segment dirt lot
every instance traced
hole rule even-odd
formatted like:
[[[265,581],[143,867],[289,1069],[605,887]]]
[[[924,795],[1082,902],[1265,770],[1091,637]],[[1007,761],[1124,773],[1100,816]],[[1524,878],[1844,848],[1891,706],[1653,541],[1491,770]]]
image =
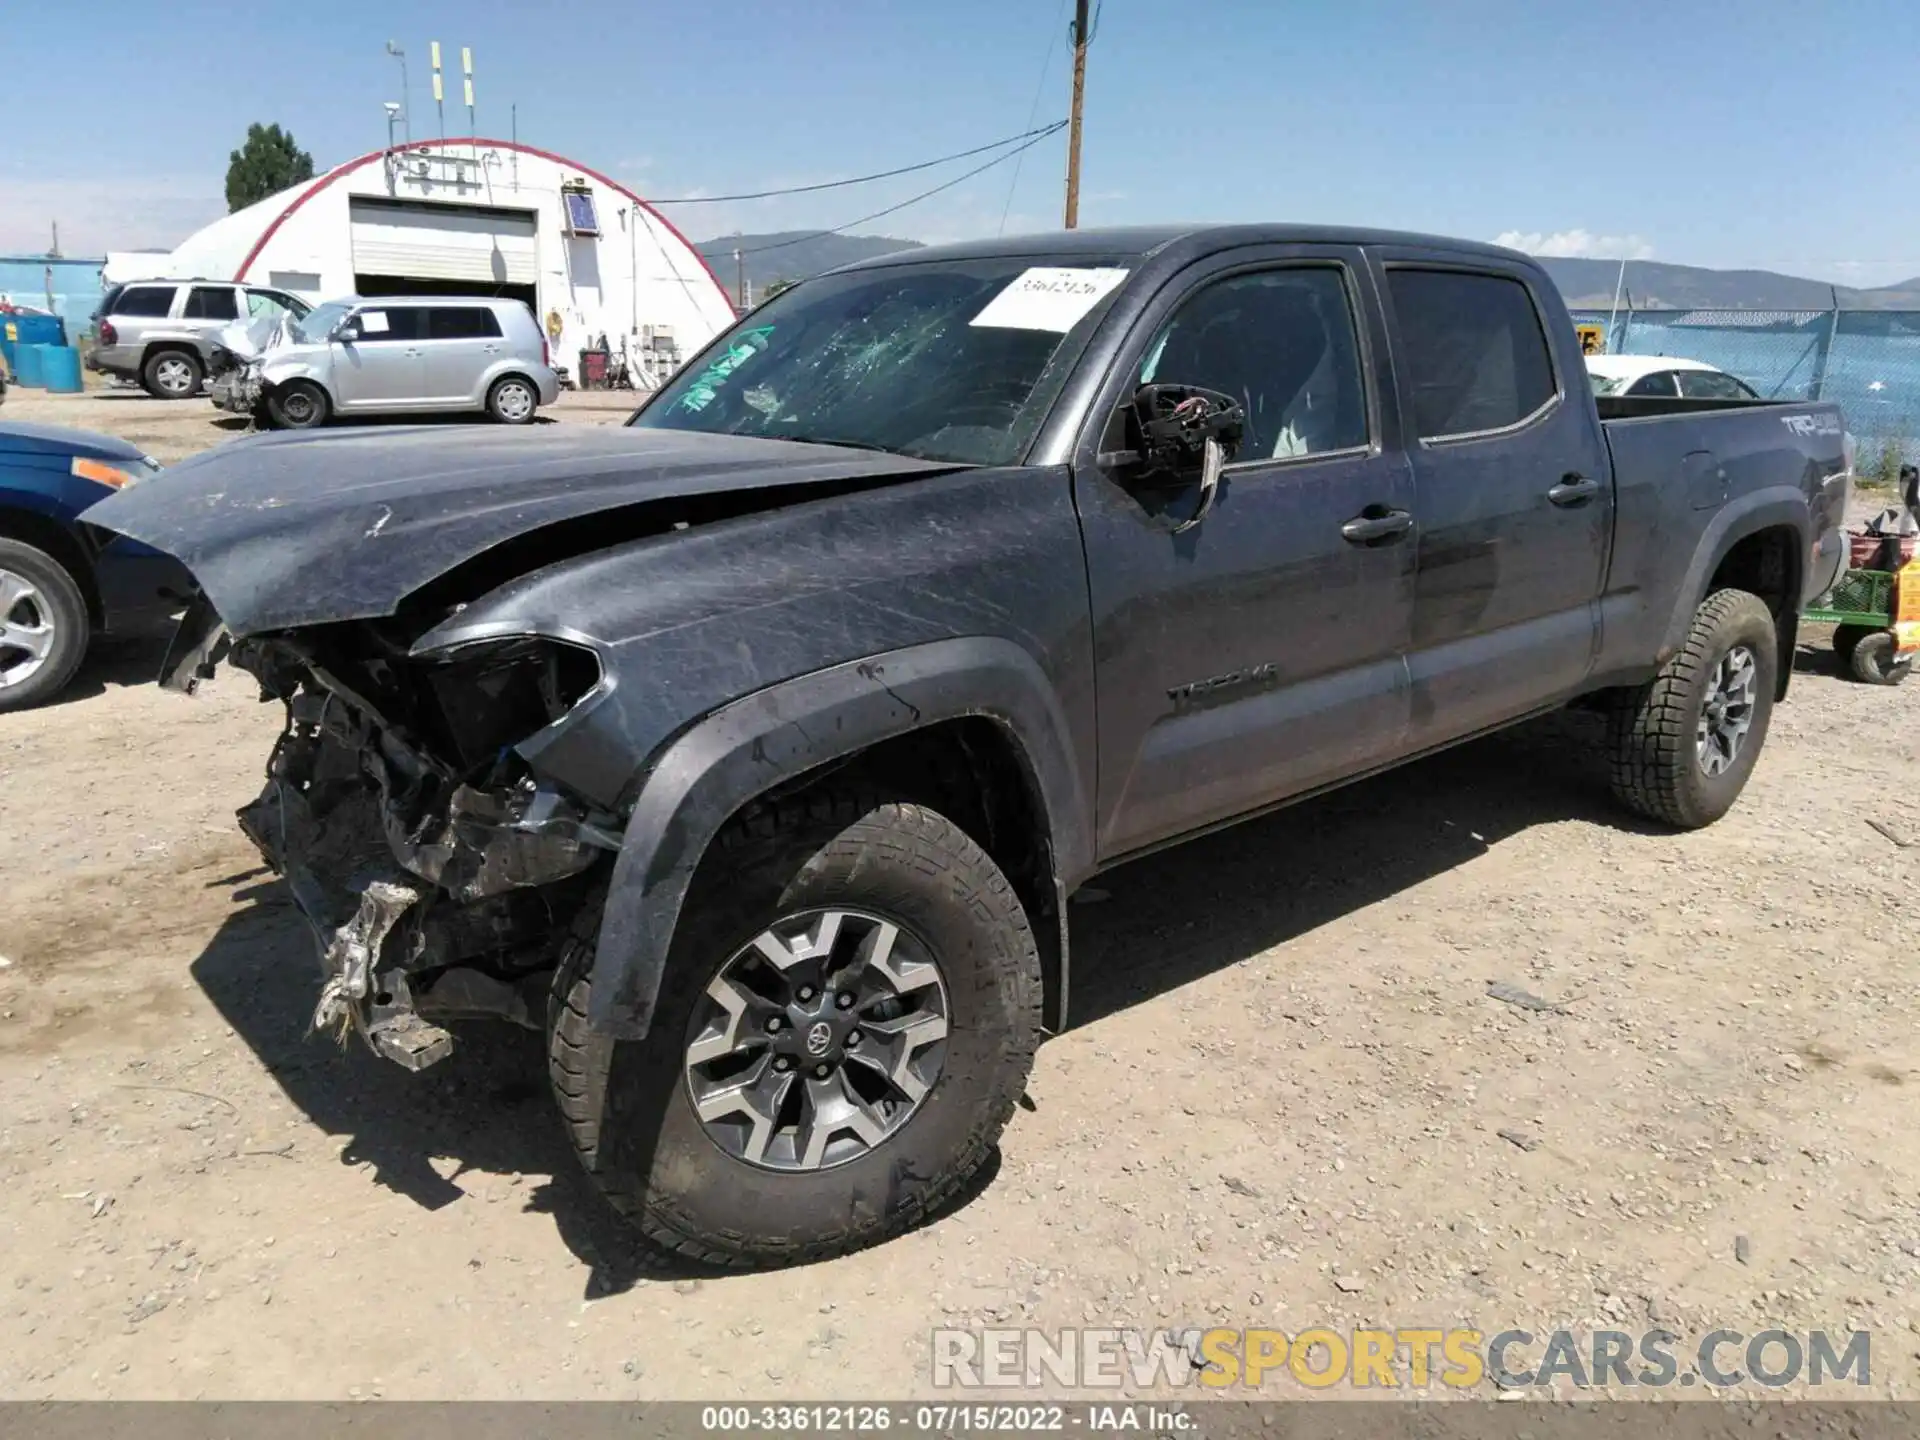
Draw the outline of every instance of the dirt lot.
[[[152,688],[153,645],[107,646],[64,704],[0,720],[0,1230],[0,1394],[10,1397],[835,1397],[927,1394],[933,1325],[1354,1325],[1713,1330],[1872,1329],[1872,1394],[1913,1396],[1920,1369],[1920,1134],[1914,904],[1920,873],[1920,835],[1920,685],[1878,690],[1840,679],[1825,648],[1807,650],[1747,798],[1722,825],[1677,837],[1628,822],[1608,803],[1590,717],[1557,717],[1103,877],[1076,907],[1076,1026],[1045,1047],[996,1169],[963,1207],[904,1240],[836,1264],[723,1280],[643,1264],[577,1176],[546,1096],[536,1037],[480,1027],[450,1062],[419,1077],[303,1033],[315,989],[309,941],[230,818],[253,793],[278,717],[229,674],[192,702]],[[4,413],[114,429],[170,460],[224,437],[203,408],[107,394],[65,401],[18,394]],[[1493,980],[1565,1003],[1543,1014],[1488,997]],[[629,403],[599,411],[570,396],[560,419],[617,420]]]

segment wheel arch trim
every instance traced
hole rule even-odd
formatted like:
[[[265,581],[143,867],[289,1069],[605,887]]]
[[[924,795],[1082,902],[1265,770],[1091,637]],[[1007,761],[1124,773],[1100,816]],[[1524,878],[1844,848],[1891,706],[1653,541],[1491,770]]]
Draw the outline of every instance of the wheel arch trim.
[[[1683,646],[1695,614],[1708,597],[1708,588],[1715,572],[1740,543],[1766,530],[1785,529],[1799,537],[1790,557],[1794,567],[1784,612],[1777,618],[1782,646],[1781,665],[1774,699],[1784,699],[1791,676],[1791,657],[1813,538],[1805,492],[1795,487],[1774,487],[1741,497],[1716,514],[1697,543],[1663,636],[1659,656],[1662,664]]]
[[[981,716],[998,724],[1011,738],[1048,829],[1046,840],[1057,894],[1093,870],[1091,816],[1062,708],[1038,661],[1012,641],[988,637],[963,637],[915,646],[801,675],[728,704],[692,724],[658,752],[638,791],[612,875],[598,938],[589,1022],[595,1031],[631,1041],[647,1035],[679,914],[693,875],[722,827],[743,805],[834,761],[849,759],[878,743],[952,719]],[[1059,979],[1064,992],[1067,964],[1063,937]]]

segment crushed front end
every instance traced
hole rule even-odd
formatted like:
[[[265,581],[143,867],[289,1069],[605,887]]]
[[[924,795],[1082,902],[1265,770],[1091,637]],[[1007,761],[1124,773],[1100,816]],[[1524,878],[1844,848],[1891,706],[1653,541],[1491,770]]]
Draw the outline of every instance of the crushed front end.
[[[380,623],[355,623],[238,641],[230,657],[286,708],[286,725],[272,752],[263,793],[238,813],[242,828],[287,886],[319,942],[322,975],[312,1025],[342,1037],[356,1031],[379,1053],[413,1070],[443,1059],[454,1047],[445,1019],[489,1015],[537,1028],[543,1023],[546,981],[581,907],[596,904],[607,863],[620,846],[620,822],[541,779],[514,747],[563,718],[599,683],[598,659],[585,647],[533,636],[470,644],[446,654],[418,656]]]
[[[250,417],[258,412],[264,393],[261,362],[256,359],[242,360],[216,348],[206,384],[207,394],[216,408],[235,414]]]

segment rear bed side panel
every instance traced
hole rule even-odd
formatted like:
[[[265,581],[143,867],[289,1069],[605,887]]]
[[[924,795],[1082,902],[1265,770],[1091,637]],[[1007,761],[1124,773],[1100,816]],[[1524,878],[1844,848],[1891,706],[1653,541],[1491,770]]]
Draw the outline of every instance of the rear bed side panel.
[[[1841,527],[1846,496],[1839,412],[1833,405],[1767,405],[1703,413],[1604,421],[1614,469],[1617,509],[1613,560],[1602,605],[1602,642],[1596,684],[1641,682],[1676,652],[1718,564],[1739,541],[1762,530],[1784,526],[1794,532],[1796,614],[1814,570],[1813,555],[1823,535]]]

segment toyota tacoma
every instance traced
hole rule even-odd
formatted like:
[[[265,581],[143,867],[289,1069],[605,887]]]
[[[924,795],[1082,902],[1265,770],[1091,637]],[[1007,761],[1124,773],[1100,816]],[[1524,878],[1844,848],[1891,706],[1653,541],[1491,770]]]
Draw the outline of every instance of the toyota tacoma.
[[[554,1095],[579,1157],[611,1202],[657,1243],[716,1264],[754,1266],[817,1258],[884,1239],[938,1210],[984,1163],[1023,1092],[1040,1037],[1072,1014],[1067,896],[1103,868],[1579,700],[1604,709],[1612,785],[1626,807],[1673,828],[1709,825],[1736,803],[1788,688],[1798,613],[1837,572],[1850,465],[1838,410],[1824,404],[1593,397],[1571,320],[1535,262],[1487,245],[1368,231],[1255,226],[1070,232],[893,254],[803,282],[743,317],[617,428],[351,430],[239,440],[97,505],[86,518],[179,558],[198,586],[161,680],[189,691],[225,660],[286,711],[261,794],[239,819],[313,927],[321,958],[313,1023],[416,1069],[450,1053],[462,1017],[504,1017],[546,1031]]]

